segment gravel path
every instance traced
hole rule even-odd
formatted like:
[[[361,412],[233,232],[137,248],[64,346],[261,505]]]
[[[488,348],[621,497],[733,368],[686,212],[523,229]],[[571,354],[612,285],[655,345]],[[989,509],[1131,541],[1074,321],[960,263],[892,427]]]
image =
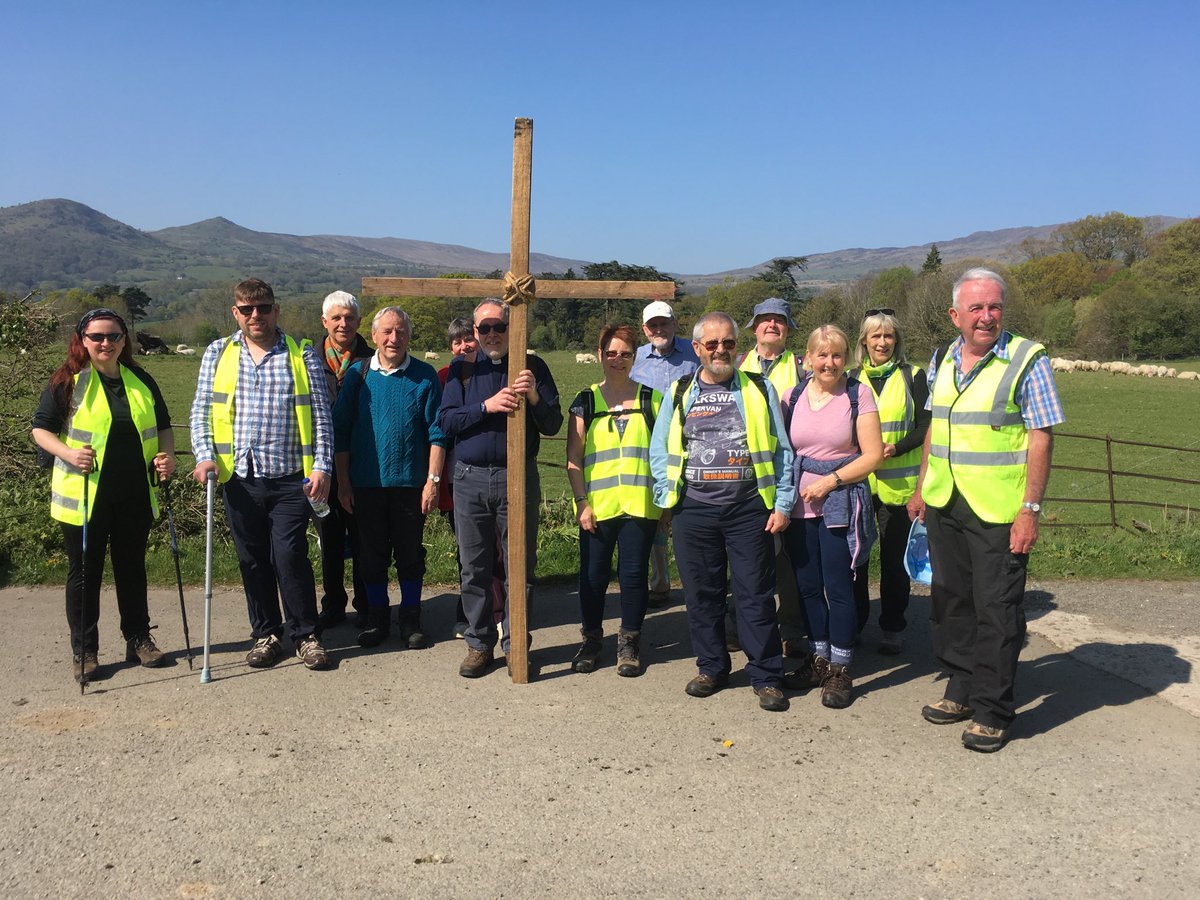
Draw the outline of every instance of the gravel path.
[[[246,618],[240,593],[224,588],[215,595],[213,682],[202,687],[181,657],[161,671],[120,665],[114,599],[106,590],[102,626],[103,677],[83,698],[70,678],[61,589],[10,588],[0,592],[6,628],[0,667],[0,890],[4,897],[555,896],[960,896],[982,892],[1014,896],[1193,896],[1200,877],[1200,704],[1196,697],[1200,584],[1060,582],[1031,586],[1030,634],[1018,681],[1021,711],[1010,746],[988,757],[963,750],[957,728],[923,723],[918,708],[942,693],[933,673],[924,596],[915,598],[907,648],[900,658],[880,657],[872,625],[854,666],[857,700],[847,711],[824,710],[815,694],[797,697],[784,715],[759,711],[744,672],[735,671],[732,687],[705,701],[687,697],[682,688],[694,670],[681,606],[653,613],[645,628],[649,669],[640,679],[617,678],[611,661],[588,677],[568,671],[577,636],[575,594],[562,586],[539,591],[532,658],[542,675],[527,687],[508,684],[503,667],[475,682],[456,676],[463,645],[449,638],[424,651],[360,650],[349,626],[327,635],[339,663],[335,672],[309,673],[294,658],[269,671],[244,667]],[[182,645],[175,592],[152,591],[157,641],[166,649]],[[455,597],[435,589],[427,594],[425,623],[434,636],[448,635]],[[193,645],[202,639],[202,591],[188,591]]]

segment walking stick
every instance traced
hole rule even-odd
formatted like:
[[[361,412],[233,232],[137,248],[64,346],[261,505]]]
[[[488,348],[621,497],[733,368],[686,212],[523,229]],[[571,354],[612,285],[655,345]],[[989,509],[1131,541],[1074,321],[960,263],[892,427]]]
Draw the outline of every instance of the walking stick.
[[[178,592],[186,654],[189,670],[193,669],[189,630],[185,604],[180,563],[180,556],[177,541],[177,536],[173,518],[173,510],[170,491],[170,482],[169,478],[162,478],[163,501],[166,508],[169,528],[170,541],[177,579]]]
[[[203,665],[200,680],[201,684],[211,683],[210,659],[211,639],[212,575],[215,486],[217,478],[217,472],[209,471],[206,477],[206,546],[205,569],[205,611]]]
[[[88,588],[87,581],[88,523],[89,515],[89,494],[90,480],[89,473],[83,473],[83,485],[82,504],[83,520],[81,536],[81,571],[82,589],[80,599],[79,634],[80,646],[79,658],[80,668],[79,680],[81,697],[85,692],[87,683],[86,658],[86,613]],[[90,445],[85,445],[85,449],[91,449]]]

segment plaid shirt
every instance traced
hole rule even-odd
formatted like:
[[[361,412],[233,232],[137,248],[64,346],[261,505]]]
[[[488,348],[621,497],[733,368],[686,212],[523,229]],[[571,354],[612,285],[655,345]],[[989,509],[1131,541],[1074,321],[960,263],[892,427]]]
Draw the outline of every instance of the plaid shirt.
[[[1014,399],[1020,410],[1027,430],[1051,427],[1066,420],[1053,378],[1050,362],[1045,352],[1039,352],[1017,386]],[[1008,344],[1012,334],[1003,330],[994,346],[967,375],[961,374],[963,340],[961,336],[951,344],[949,351],[954,363],[953,369],[957,389],[961,393],[990,360],[994,356],[1001,359],[1008,359]],[[932,411],[933,389],[938,361],[933,358],[928,369],[929,397],[924,408]]]
[[[283,331],[277,330],[277,341],[256,366],[246,349],[240,329],[227,339],[220,339],[209,345],[202,360],[190,420],[192,448],[197,462],[215,460],[211,414],[212,387],[218,361],[230,340],[242,343],[234,405],[234,472],[241,477],[248,477],[251,462],[256,477],[279,478],[300,471],[303,467],[299,426],[293,401],[294,381]],[[312,395],[314,471],[331,474],[331,413],[323,365],[309,344],[301,348]]]

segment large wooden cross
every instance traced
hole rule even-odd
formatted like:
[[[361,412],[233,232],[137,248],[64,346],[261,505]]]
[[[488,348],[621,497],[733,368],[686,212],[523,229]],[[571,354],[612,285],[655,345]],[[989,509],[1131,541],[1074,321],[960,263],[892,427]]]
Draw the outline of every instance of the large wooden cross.
[[[458,298],[502,297],[509,304],[509,350],[508,379],[510,384],[526,366],[529,304],[537,297],[559,299],[624,299],[673,300],[675,287],[672,281],[644,282],[620,281],[550,280],[537,285],[529,274],[532,149],[533,121],[523,117],[515,120],[514,139],[510,267],[504,279],[363,278],[362,293],[367,296],[451,297]],[[510,642],[509,662],[514,684],[528,683],[526,564],[527,524],[525,518],[526,470],[526,413],[523,405],[510,415],[507,429],[508,567]]]

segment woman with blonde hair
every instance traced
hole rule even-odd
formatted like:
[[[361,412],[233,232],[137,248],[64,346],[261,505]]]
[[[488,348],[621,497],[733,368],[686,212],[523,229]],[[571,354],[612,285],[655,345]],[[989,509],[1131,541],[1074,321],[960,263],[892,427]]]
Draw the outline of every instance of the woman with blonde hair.
[[[929,385],[924,371],[906,360],[901,326],[892,308],[867,309],[861,324],[856,349],[856,368],[849,373],[870,389],[879,408],[883,446],[883,461],[870,479],[880,543],[880,653],[894,655],[902,652],[907,609],[910,597],[910,580],[903,564],[911,522],[906,506],[915,491],[920,466],[921,450],[932,414],[925,409]],[[859,630],[866,624],[870,609],[867,566],[863,564],[855,573],[855,593]]]
[[[876,535],[867,478],[883,458],[879,416],[873,394],[845,374],[849,340],[837,325],[823,325],[810,334],[804,359],[806,377],[785,400],[788,434],[796,455],[797,504],[785,537],[795,573],[809,635],[810,654],[785,683],[794,688],[821,686],[823,706],[844,709],[852,700],[851,664],[858,623],[853,594],[854,569],[867,559]]]

